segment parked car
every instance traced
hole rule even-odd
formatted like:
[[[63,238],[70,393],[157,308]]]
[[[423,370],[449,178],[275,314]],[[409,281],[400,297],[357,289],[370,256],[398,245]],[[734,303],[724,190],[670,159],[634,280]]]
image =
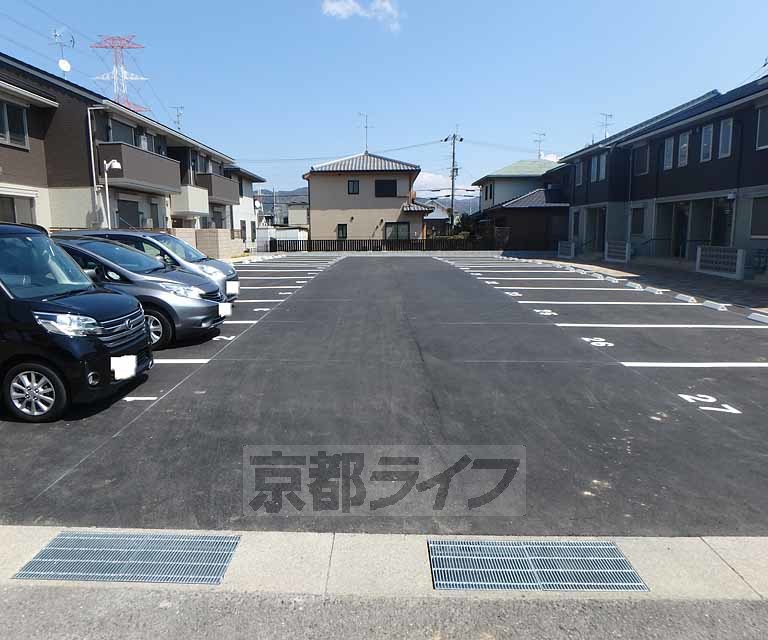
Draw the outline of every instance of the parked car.
[[[148,332],[142,307],[134,296],[97,287],[68,254],[52,242],[44,231],[26,225],[0,224],[0,379],[2,383],[0,395],[8,411],[23,422],[55,421],[73,402],[88,402],[115,390],[119,385],[151,368],[153,363]]]
[[[137,298],[144,308],[153,348],[160,349],[173,341],[209,332],[223,322],[225,317],[231,314],[231,304],[213,281],[206,277],[185,271],[156,258],[117,242],[93,236],[78,237],[53,235],[56,243],[72,256],[79,265],[100,286],[111,290],[129,293]]]
[[[236,270],[228,263],[211,258],[180,238],[166,233],[123,229],[65,232],[74,235],[84,235],[101,237],[116,241],[143,252],[153,257],[159,256],[169,264],[212,279],[230,302],[234,302],[239,294],[239,280]]]

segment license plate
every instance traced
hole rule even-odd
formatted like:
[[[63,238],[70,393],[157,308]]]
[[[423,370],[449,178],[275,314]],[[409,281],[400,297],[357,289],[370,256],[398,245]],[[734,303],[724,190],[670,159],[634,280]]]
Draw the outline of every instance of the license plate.
[[[135,376],[137,368],[137,355],[124,355],[126,356],[111,357],[110,360],[111,369],[114,375],[115,380],[126,380]]]
[[[232,315],[232,303],[219,303],[219,315],[225,317]]]
[[[239,281],[226,281],[226,295],[239,295],[240,285]]]

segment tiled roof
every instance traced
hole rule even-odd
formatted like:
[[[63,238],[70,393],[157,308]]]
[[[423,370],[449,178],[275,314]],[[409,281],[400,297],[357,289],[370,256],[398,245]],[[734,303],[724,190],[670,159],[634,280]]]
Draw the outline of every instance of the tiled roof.
[[[377,155],[367,152],[312,166],[309,173],[330,172],[419,172],[420,168],[418,165],[407,163]]]
[[[401,210],[406,213],[429,213],[434,211],[434,207],[422,204],[415,202],[408,202],[403,205]]]
[[[424,221],[437,220],[449,220],[450,216],[443,210],[438,210],[436,209],[424,217]]]
[[[499,169],[481,178],[473,183],[473,187],[478,185],[490,178],[521,177],[537,177],[542,175],[549,170],[557,166],[558,163],[550,160],[540,159],[535,160],[521,160]]]
[[[513,209],[516,208],[538,208],[561,207],[568,207],[569,203],[565,199],[560,191],[556,189],[546,189],[540,188],[526,194],[500,204],[493,208]]]

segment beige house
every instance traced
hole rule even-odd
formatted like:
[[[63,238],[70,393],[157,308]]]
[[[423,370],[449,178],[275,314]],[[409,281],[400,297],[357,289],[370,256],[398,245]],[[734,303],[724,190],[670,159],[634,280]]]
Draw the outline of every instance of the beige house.
[[[310,236],[313,240],[375,239],[392,240],[420,239],[425,237],[424,215],[431,213],[432,208],[415,202],[413,188],[414,182],[420,171],[419,166],[365,152],[357,155],[314,166],[302,177],[309,182],[309,214]]]

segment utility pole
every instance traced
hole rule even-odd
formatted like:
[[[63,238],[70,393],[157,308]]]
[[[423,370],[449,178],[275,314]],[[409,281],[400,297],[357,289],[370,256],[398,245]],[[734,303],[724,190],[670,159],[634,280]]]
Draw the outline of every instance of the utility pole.
[[[452,150],[451,173],[451,186],[450,209],[450,224],[452,230],[455,223],[454,207],[455,203],[455,181],[458,174],[458,168],[456,165],[456,142],[463,142],[463,137],[458,136],[458,124],[455,131],[455,132],[443,140],[443,142],[451,142]]]
[[[542,159],[542,143],[546,136],[546,132],[534,132],[535,136],[534,142],[537,144],[538,150],[537,155],[537,159]]]
[[[613,114],[603,112],[600,114],[603,120],[600,125],[603,130],[605,140],[608,136],[608,130],[611,125],[611,121],[613,118]]]
[[[184,110],[184,106],[183,105],[179,106],[172,106],[171,108],[175,110],[176,114],[173,120],[174,125],[176,126],[177,130],[181,131],[182,127],[182,119]]]

